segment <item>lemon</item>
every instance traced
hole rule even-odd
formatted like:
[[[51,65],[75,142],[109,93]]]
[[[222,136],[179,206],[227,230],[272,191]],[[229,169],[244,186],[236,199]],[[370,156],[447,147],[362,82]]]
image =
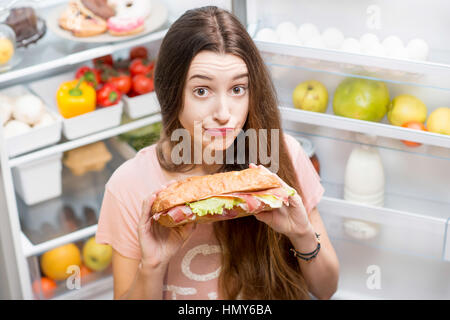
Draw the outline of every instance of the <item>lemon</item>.
[[[4,64],[8,62],[10,60],[14,53],[14,46],[12,42],[12,41],[7,38],[0,38],[0,64]]]
[[[428,131],[441,134],[450,135],[450,108],[442,107],[433,111],[429,116],[427,122],[427,127]]]

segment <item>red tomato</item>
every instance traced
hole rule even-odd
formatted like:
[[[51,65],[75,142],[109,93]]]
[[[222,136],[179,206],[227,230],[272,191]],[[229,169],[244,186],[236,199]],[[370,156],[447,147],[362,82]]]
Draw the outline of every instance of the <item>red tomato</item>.
[[[119,91],[115,85],[110,83],[106,83],[101,89],[97,90],[97,106],[102,107],[107,107],[116,104],[120,101],[122,93]]]
[[[101,75],[99,70],[85,66],[81,66],[77,71],[75,75],[76,79],[78,79],[84,76],[84,81],[88,82],[87,83],[95,88],[99,87],[98,86],[101,82]]]
[[[423,123],[415,121],[410,121],[412,122],[408,122],[402,125],[402,127],[407,128],[418,130],[428,131]],[[402,140],[402,141],[406,146],[413,147],[417,147],[421,145],[421,143],[414,142],[410,141],[406,141]]]
[[[131,77],[128,75],[124,73],[117,73],[117,75],[112,75],[114,76],[109,77],[108,82],[113,84],[119,89],[121,93],[126,94],[130,91],[132,84]]]
[[[52,298],[57,287],[57,285],[55,281],[51,279],[46,277],[42,277],[41,279],[38,279],[34,281],[32,285],[33,291],[38,298],[42,293],[42,295],[45,299],[49,299]]]
[[[137,58],[146,59],[148,59],[148,52],[147,48],[142,46],[138,46],[131,49],[129,56],[130,60],[133,60]]]
[[[104,56],[93,59],[93,62],[94,66],[103,65],[108,65],[112,66],[113,64],[113,59],[111,55],[107,55],[105,56]]]
[[[154,69],[154,61],[150,62],[147,60],[139,58],[133,59],[130,65],[129,68],[132,76],[139,74],[146,74],[150,72]]]
[[[138,94],[144,94],[149,92],[154,91],[154,82],[152,77],[148,75],[140,74],[134,76],[132,80],[133,84],[133,91]]]

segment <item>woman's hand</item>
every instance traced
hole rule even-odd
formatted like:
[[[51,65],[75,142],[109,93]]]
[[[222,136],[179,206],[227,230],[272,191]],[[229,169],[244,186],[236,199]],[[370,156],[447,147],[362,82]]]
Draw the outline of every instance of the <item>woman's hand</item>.
[[[289,238],[301,236],[312,231],[312,226],[309,219],[301,198],[297,192],[294,195],[289,197],[289,206],[282,206],[281,208],[268,211],[263,211],[255,215],[256,219],[265,223],[271,227],[272,229],[289,237]],[[280,177],[261,165],[257,166],[251,162],[250,168],[260,168],[277,177],[281,183],[283,187],[291,189]]]
[[[196,227],[196,223],[190,223],[182,226],[169,228],[161,225],[152,218],[151,209],[153,203],[156,198],[157,194],[175,181],[173,180],[167,184],[162,186],[162,188],[153,193],[148,199],[144,201],[141,216],[139,223],[138,232],[141,250],[142,259],[141,260],[144,266],[155,268],[161,266],[166,266],[172,258],[190,236]]]

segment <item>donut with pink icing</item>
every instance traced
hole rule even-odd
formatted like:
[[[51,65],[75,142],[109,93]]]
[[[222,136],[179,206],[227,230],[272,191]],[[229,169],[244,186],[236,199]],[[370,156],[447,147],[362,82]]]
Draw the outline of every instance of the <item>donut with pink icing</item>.
[[[142,32],[144,29],[144,24],[145,20],[142,18],[136,18],[114,17],[110,17],[107,22],[107,27],[110,34],[116,36],[122,36],[136,34]]]
[[[107,20],[107,26],[109,33],[115,36],[121,36],[135,34],[142,32],[145,28],[145,19],[149,16],[151,8],[151,0],[108,0],[108,5],[112,6],[115,10],[116,14]]]

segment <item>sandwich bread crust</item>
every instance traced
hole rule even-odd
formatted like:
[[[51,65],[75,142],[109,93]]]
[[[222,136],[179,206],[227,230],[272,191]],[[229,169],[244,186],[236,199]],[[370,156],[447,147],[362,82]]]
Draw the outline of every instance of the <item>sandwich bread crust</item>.
[[[151,213],[153,214],[168,210],[176,206],[206,198],[216,195],[237,192],[245,192],[262,190],[281,187],[281,184],[276,176],[260,168],[250,168],[239,171],[233,171],[202,176],[198,176],[190,177],[172,184],[159,193],[152,206]]]

